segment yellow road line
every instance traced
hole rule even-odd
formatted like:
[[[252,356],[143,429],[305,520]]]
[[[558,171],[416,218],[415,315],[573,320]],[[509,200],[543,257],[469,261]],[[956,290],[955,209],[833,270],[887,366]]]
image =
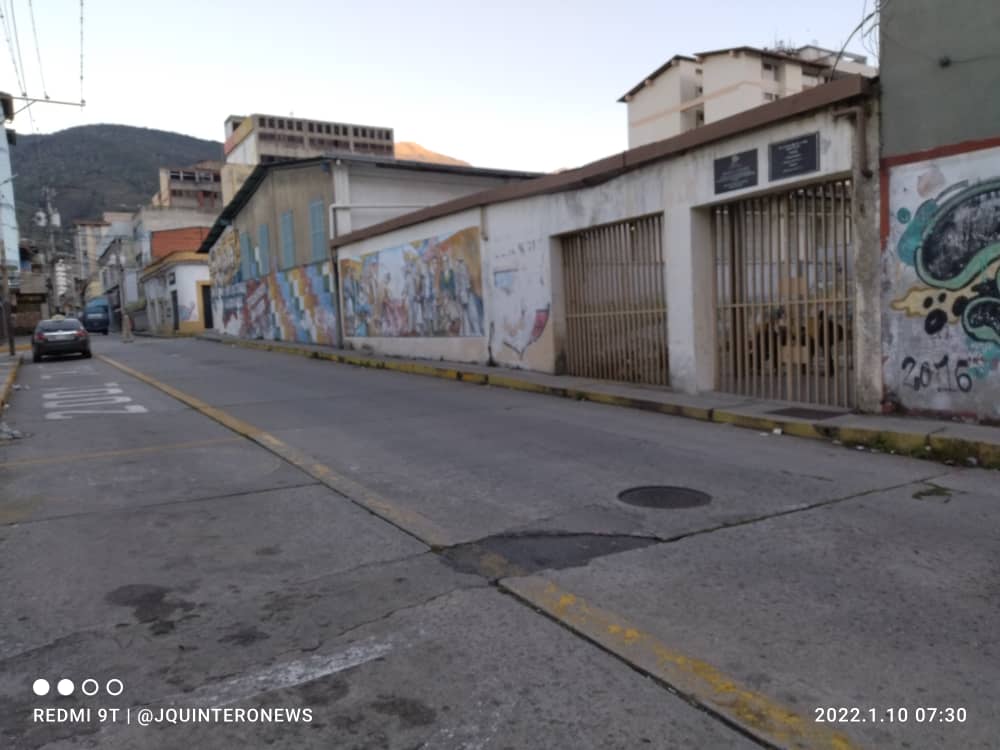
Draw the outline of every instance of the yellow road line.
[[[180,450],[232,442],[238,442],[241,438],[231,437],[146,446],[137,448],[63,455],[53,457],[16,460],[0,463],[0,468],[14,468],[24,466],[61,463],[149,453],[155,453],[173,450]]]
[[[0,407],[9,402],[10,396],[21,362],[19,356],[10,367],[1,392],[0,393]]]
[[[694,701],[758,738],[781,747],[832,750],[851,750],[858,747],[845,735],[813,721],[812,716],[804,716],[748,688],[710,664],[672,649],[615,613],[597,607],[540,576],[501,580],[500,587],[534,607],[543,611],[567,627],[622,659],[635,668],[666,683],[680,694]]]
[[[431,520],[416,511],[398,505],[317,461],[312,457],[288,445],[278,438],[261,429],[199,399],[106,356],[99,355],[98,359],[163,392],[222,425],[268,450],[341,495],[431,547],[438,548],[448,546],[451,542],[448,533]]]

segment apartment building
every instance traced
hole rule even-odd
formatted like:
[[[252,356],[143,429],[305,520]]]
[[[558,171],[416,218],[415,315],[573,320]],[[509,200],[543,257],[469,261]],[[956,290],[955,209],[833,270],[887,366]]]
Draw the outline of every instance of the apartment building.
[[[256,165],[338,154],[394,157],[394,134],[392,128],[261,114],[246,116],[231,115],[225,122],[224,164],[221,171],[223,203],[228,204]]]
[[[221,162],[211,161],[204,161],[188,167],[164,167],[159,169],[159,192],[151,199],[151,206],[155,208],[187,208],[208,211],[218,211],[222,209]]]
[[[833,65],[836,61],[836,74],[859,74],[871,77],[877,75],[877,69],[867,65],[865,56],[847,53],[838,58],[837,52],[814,46],[808,46],[792,50],[768,50],[751,47],[739,47],[702,52],[692,56],[676,55],[618,99],[627,104],[629,149],[669,138],[692,129],[803,91],[829,81],[835,75]]]

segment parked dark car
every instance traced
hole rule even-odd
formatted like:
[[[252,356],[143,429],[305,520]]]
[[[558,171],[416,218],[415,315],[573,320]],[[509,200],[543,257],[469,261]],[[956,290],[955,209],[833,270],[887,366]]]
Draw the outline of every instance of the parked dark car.
[[[90,338],[84,327],[78,319],[74,318],[45,319],[36,326],[32,339],[32,349],[33,361],[37,363],[45,356],[78,353],[85,358],[91,358]]]
[[[80,318],[85,330],[92,332],[99,332],[105,335],[108,335],[110,324],[110,310],[107,301],[103,299],[89,301]]]

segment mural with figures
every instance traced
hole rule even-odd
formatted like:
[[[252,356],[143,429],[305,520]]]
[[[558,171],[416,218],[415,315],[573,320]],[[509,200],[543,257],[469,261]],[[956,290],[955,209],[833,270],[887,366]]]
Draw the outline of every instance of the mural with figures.
[[[341,259],[340,271],[345,335],[352,337],[463,337],[484,336],[484,305],[479,228],[471,227],[452,233],[362,255],[359,259]]]
[[[490,327],[491,352],[498,361],[521,364],[530,347],[541,338],[547,327],[550,315],[551,295],[549,283],[547,241],[532,241],[520,243],[496,253],[493,258],[492,285],[492,321]]]
[[[1000,149],[990,149],[894,167],[889,174],[889,248],[883,257],[887,307],[885,331],[887,357],[883,372],[890,399],[907,409],[975,414],[980,417],[1000,418]]]
[[[281,271],[274,271],[262,278],[240,281],[223,286],[213,286],[213,308],[217,330],[228,335],[244,338],[289,341],[313,344],[336,345],[338,340],[332,260]]]

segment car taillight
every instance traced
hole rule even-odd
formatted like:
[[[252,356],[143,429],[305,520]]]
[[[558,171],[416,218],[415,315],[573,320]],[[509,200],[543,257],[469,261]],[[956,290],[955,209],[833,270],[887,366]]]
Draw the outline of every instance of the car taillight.
[[[87,338],[87,333],[85,330],[81,329],[76,331],[76,336],[79,338]]]
[[[40,332],[36,333],[34,338],[36,342],[43,342],[46,340],[44,334]]]

